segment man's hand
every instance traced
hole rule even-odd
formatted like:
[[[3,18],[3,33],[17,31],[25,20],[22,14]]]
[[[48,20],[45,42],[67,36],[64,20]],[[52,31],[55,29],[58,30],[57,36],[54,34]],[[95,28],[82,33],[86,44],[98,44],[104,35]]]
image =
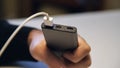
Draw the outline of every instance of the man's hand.
[[[33,30],[33,32],[32,30],[28,38],[28,41],[30,45],[30,52],[31,54],[36,60],[41,61],[45,63],[50,67],[48,68],[87,68],[91,65],[91,61],[89,53],[91,49],[90,48],[90,47],[82,37],[78,36],[78,48],[77,48],[72,52],[70,51],[63,53],[62,57],[58,57],[50,50],[49,49],[46,44],[45,38],[44,37],[42,31],[37,30]]]

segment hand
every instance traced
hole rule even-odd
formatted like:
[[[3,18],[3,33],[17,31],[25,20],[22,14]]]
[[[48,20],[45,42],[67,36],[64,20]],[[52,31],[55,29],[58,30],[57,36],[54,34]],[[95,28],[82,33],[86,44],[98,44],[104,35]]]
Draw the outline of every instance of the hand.
[[[32,30],[28,38],[28,41],[30,45],[30,52],[31,54],[36,60],[41,61],[45,63],[50,67],[48,68],[87,68],[91,65],[91,61],[89,53],[91,49],[90,48],[90,47],[86,42],[84,39],[79,36],[78,37],[78,48],[76,48],[73,52],[69,52],[69,51],[64,53],[62,57],[57,57],[54,53],[49,50],[49,48],[47,48],[45,39],[44,38],[42,31],[37,30],[33,30],[33,32]]]

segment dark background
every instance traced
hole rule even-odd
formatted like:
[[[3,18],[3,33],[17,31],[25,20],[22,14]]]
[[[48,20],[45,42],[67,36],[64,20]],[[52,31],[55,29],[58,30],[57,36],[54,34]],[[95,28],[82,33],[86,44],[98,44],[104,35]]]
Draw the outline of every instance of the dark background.
[[[78,13],[89,12],[102,11],[112,9],[119,9],[120,7],[120,0],[0,0],[0,19],[4,19],[19,18],[27,17],[37,12],[43,11],[47,12],[51,15],[69,14],[70,13]]]

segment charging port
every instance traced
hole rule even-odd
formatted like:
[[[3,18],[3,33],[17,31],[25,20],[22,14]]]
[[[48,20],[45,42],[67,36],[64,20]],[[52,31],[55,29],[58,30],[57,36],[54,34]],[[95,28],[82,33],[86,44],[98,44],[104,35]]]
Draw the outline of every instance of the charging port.
[[[71,27],[67,27],[68,30],[73,30],[73,28]]]

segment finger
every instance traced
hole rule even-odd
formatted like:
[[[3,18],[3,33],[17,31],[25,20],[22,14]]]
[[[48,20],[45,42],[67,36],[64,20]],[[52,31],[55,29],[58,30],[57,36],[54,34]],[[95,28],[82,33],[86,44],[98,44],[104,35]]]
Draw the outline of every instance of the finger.
[[[50,68],[65,68],[65,67],[62,61],[57,57],[47,48],[45,40],[43,34],[35,34],[35,36],[32,41],[30,45],[30,52],[31,54],[36,60],[45,62]]]
[[[67,52],[63,54],[64,57],[69,60],[75,63],[77,63],[83,59],[83,58],[89,54],[90,50],[91,50],[89,45],[88,45],[84,39],[79,36],[78,37],[78,48],[71,53],[72,52]]]
[[[83,60],[77,63],[75,63],[67,64],[67,68],[86,68],[90,67],[91,63],[91,60],[90,55],[88,55],[83,59],[81,59]]]

